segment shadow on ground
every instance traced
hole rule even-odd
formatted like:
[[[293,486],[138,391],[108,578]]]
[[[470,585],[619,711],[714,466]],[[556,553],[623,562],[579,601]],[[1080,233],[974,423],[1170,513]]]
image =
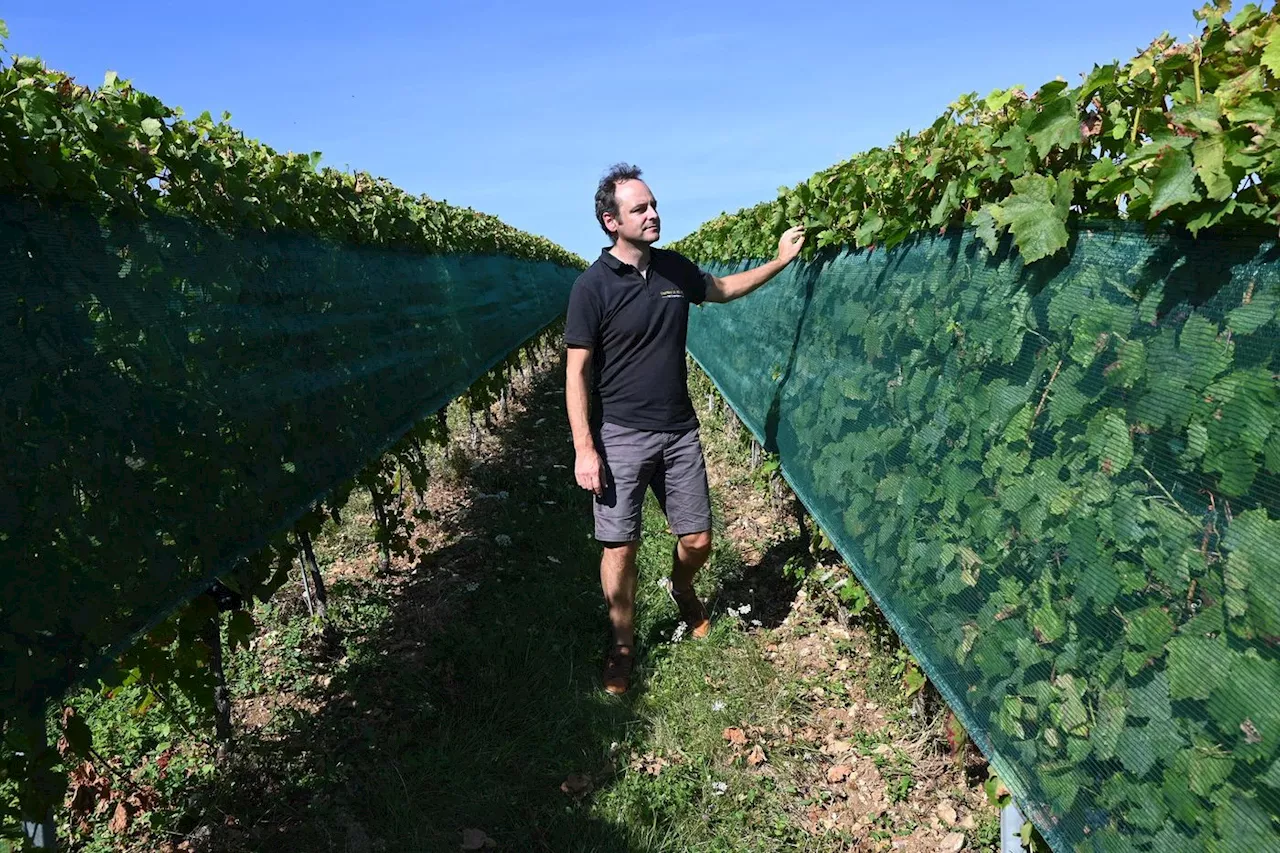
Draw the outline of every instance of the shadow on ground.
[[[625,740],[636,721],[630,702],[605,696],[598,688],[600,658],[606,637],[587,502],[571,481],[572,454],[560,396],[551,371],[542,375],[526,398],[528,408],[497,428],[498,452],[473,464],[465,479],[474,492],[506,495],[461,504],[446,526],[458,532],[450,545],[418,555],[416,565],[401,565],[398,591],[382,590],[387,615],[369,634],[345,637],[348,664],[315,694],[330,697],[323,711],[297,715],[278,740],[250,733],[241,741],[241,757],[206,815],[225,811],[244,834],[245,849],[373,851],[461,850],[464,830],[480,830],[503,850],[622,851],[631,849],[620,828],[589,813],[588,802],[560,789],[573,773],[607,785],[612,742]]]
[[[740,617],[748,624],[758,628],[771,629],[779,627],[791,611],[793,601],[801,585],[798,577],[787,575],[787,564],[808,559],[808,547],[800,537],[792,537],[772,544],[759,559],[748,564],[739,563],[736,569],[726,572],[721,579],[718,597],[712,604],[713,611],[721,611],[731,608],[739,609],[745,604],[751,608]]]

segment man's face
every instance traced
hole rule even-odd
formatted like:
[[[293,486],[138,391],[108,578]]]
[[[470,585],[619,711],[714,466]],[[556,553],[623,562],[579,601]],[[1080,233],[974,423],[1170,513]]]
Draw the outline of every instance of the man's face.
[[[615,194],[618,210],[617,218],[606,212],[604,217],[606,225],[611,233],[634,244],[653,244],[659,240],[660,232],[660,220],[657,210],[657,203],[646,184],[638,179],[621,182],[616,187]]]

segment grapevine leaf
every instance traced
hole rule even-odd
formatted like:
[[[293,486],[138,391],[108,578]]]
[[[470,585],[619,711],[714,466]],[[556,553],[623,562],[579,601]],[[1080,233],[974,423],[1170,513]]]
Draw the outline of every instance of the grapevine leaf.
[[[1176,123],[1193,128],[1206,134],[1216,134],[1222,132],[1221,122],[1222,110],[1217,98],[1212,95],[1206,95],[1200,101],[1176,106],[1171,113],[1171,118]]]
[[[1113,410],[1103,410],[1090,421],[1086,434],[1092,452],[1108,473],[1115,474],[1128,466],[1133,456],[1133,445],[1128,426],[1119,413]]]
[[[1207,798],[1230,776],[1235,764],[1229,756],[1207,750],[1195,749],[1192,753],[1188,775],[1189,787],[1192,792]]]
[[[1147,726],[1128,726],[1121,733],[1116,743],[1115,755],[1119,758],[1125,769],[1138,778],[1144,777],[1158,759],[1152,737]]]
[[[1277,300],[1270,295],[1263,297],[1256,297],[1248,304],[1240,306],[1228,313],[1227,318],[1228,325],[1237,333],[1247,335],[1252,334],[1275,317],[1277,305]]]
[[[1280,759],[1277,759],[1265,774],[1259,778],[1260,782],[1274,789],[1280,790]]]
[[[1273,76],[1280,78],[1280,37],[1275,28],[1272,28],[1267,42],[1260,56],[1260,64],[1270,71]]]
[[[1173,623],[1167,612],[1156,606],[1151,606],[1130,614],[1125,629],[1126,640],[1130,646],[1140,651],[1151,654],[1162,648],[1172,635],[1174,628]]]
[[[87,758],[90,754],[93,743],[93,735],[91,730],[80,714],[68,714],[63,727],[63,734],[66,739],[67,743],[76,755]]]
[[[1054,203],[1053,195],[1057,185],[1053,178],[1030,173],[1013,181],[1014,194],[1000,204],[991,206],[992,215],[1001,226],[1007,226],[1014,235],[1015,242],[1026,264],[1053,254],[1067,246],[1068,235],[1060,209]]]
[[[1194,171],[1191,158],[1185,151],[1166,148],[1156,160],[1156,168],[1151,178],[1150,217],[1155,218],[1173,205],[1189,203],[1200,200],[1201,196],[1194,186]]]
[[[988,252],[994,254],[998,248],[998,242],[997,223],[992,213],[991,206],[987,205],[980,209],[975,218],[976,235],[986,248]]]
[[[1207,704],[1210,717],[1216,722],[1220,734],[1233,744],[1235,753],[1247,759],[1254,759],[1268,754],[1280,741],[1280,704],[1274,701],[1274,685],[1280,682],[1280,663],[1260,659],[1253,651],[1236,656],[1228,676],[1220,687],[1210,694]]]
[[[246,610],[236,610],[229,618],[227,627],[228,645],[233,650],[239,647],[247,648],[254,632],[255,624],[251,614]]]
[[[1075,99],[1071,94],[1064,94],[1048,102],[1031,123],[1028,129],[1028,134],[1040,158],[1045,158],[1055,146],[1066,149],[1081,142],[1080,119]]]
[[[1224,641],[1194,636],[1180,636],[1172,639],[1168,644],[1170,694],[1172,699],[1205,699],[1223,683],[1230,668],[1230,653]]]
[[[960,200],[959,191],[959,181],[953,180],[947,184],[942,195],[930,214],[929,224],[936,227],[944,224],[949,221],[953,213],[958,209]]]
[[[1054,608],[1050,602],[1046,601],[1031,613],[1030,620],[1032,628],[1038,641],[1044,644],[1052,644],[1062,637],[1066,630],[1066,623],[1060,613]]]

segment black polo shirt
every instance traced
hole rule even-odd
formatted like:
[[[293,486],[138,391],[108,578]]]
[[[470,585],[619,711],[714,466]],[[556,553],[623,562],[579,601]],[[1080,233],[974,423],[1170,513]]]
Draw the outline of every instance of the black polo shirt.
[[[651,248],[650,264],[645,277],[634,267],[615,258],[606,247],[599,259],[578,277],[571,291],[564,334],[567,346],[592,349],[592,424],[603,422],[635,429],[674,432],[693,428],[699,425],[688,393],[685,352],[689,305],[703,303],[712,277],[677,252]]]

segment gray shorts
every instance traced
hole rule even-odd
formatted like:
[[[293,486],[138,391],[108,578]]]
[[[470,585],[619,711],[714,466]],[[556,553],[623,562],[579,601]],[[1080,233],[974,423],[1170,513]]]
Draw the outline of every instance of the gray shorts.
[[[616,543],[639,541],[641,533],[641,515],[646,489],[651,486],[673,533],[678,536],[711,530],[712,524],[708,481],[698,428],[676,433],[638,430],[604,422],[595,433],[595,443],[604,463],[606,482],[604,494],[594,499],[595,536],[600,542]]]

